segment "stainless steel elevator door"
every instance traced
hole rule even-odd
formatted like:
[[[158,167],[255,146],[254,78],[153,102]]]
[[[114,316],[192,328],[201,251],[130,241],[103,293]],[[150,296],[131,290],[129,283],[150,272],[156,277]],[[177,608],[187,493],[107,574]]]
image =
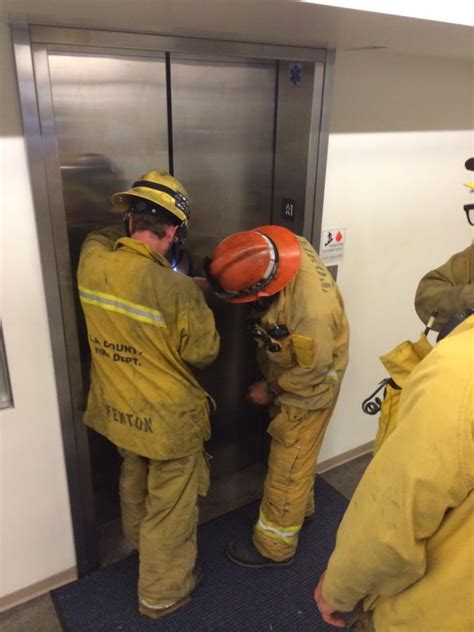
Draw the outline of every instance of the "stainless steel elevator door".
[[[190,192],[192,215],[190,227],[189,247],[198,273],[203,256],[208,255],[219,241],[233,232],[271,223],[276,84],[276,62],[269,63],[171,55],[171,90],[174,170],[177,177],[181,178]],[[248,333],[246,319],[249,308],[227,304],[208,295],[221,337],[221,351],[214,365],[197,376],[216,401],[217,410],[212,420],[213,437],[209,448],[213,456],[213,476],[219,478],[225,474],[240,470],[262,459],[263,412],[245,401],[248,384],[258,375],[255,360],[255,346]]]
[[[71,54],[50,52],[48,57],[54,104],[56,128],[60,145],[60,153],[90,152],[92,147],[97,153],[114,154],[127,182],[152,164],[168,169],[168,143],[165,62],[164,55],[149,57],[136,57],[84,54]]]
[[[63,189],[64,206],[66,218],[73,289],[81,244],[88,233],[94,229],[121,222],[122,216],[111,209],[110,198],[112,193],[125,189],[143,173],[153,168],[169,169],[168,148],[168,125],[165,56],[135,56],[59,53],[49,51],[48,59],[53,112]],[[97,524],[102,524],[118,515],[118,477],[119,459],[116,449],[97,433],[89,432],[89,442]],[[87,393],[89,378],[89,350],[85,325],[76,290],[74,290],[84,397]]]
[[[174,174],[182,180],[190,193],[192,217],[189,244],[197,275],[202,260],[222,238],[231,233],[271,222],[277,62],[242,62],[171,55],[171,83],[167,86],[165,56],[140,56],[82,53],[62,53],[49,51],[48,60],[54,121],[58,149],[73,280],[75,276],[81,243],[91,230],[122,220],[110,207],[110,194],[126,188],[141,174],[152,168],[169,169],[168,147],[171,130]],[[247,333],[247,307],[229,305],[209,295],[208,300],[214,312],[221,337],[221,352],[216,362],[206,371],[198,372],[198,378],[217,402],[217,411],[212,420],[213,434],[209,448],[214,457],[212,472],[214,478],[221,478],[261,461],[264,426],[264,411],[248,404],[245,397],[249,383],[257,377],[254,342]],[[92,432],[90,443],[97,521],[101,525],[117,513],[116,483],[118,458],[112,445]],[[75,294],[84,391],[88,388],[89,356],[86,332],[81,310]],[[172,125],[170,130],[167,111],[171,95]]]
[[[91,54],[71,54],[50,52],[48,56],[55,124],[68,225],[89,224],[103,225],[108,221],[115,221],[118,217],[110,212],[110,195],[133,182],[138,176],[151,168],[169,169],[165,55],[158,57],[132,57]]]
[[[192,195],[192,240],[195,250],[205,252],[228,234],[270,222],[271,207],[275,102],[276,63],[243,63],[214,60],[186,59],[172,54],[171,60],[172,109],[173,119],[173,148],[175,173],[183,179]]]
[[[176,175],[182,177],[191,192],[193,216],[190,244],[197,263],[224,234],[270,221],[287,225],[319,244],[327,138],[324,132],[329,100],[321,96],[331,83],[333,56],[322,50],[293,47],[89,29],[36,26],[21,23],[12,28],[19,91],[34,200],[47,303],[79,574],[91,571],[96,566],[97,525],[109,530],[105,522],[119,516],[116,464],[98,456],[94,438],[89,442],[83,422],[83,386],[88,382],[87,341],[80,333],[82,313],[73,303],[77,297],[75,270],[80,243],[88,231],[116,220],[109,207],[109,194],[129,185],[141,172],[157,166],[173,170],[172,131],[176,140]],[[244,401],[247,385],[255,378],[254,345],[245,333],[244,309],[213,301],[213,306],[222,336],[222,352],[215,366],[199,378],[216,399],[220,410],[213,420],[213,473],[222,480],[213,483],[203,517],[208,519],[258,497],[261,463],[237,473],[262,457],[264,419]],[[94,490],[97,515],[93,515],[91,477],[103,487]],[[167,113],[173,114],[171,91],[174,97],[175,126],[169,124]],[[173,60],[175,85],[165,85],[165,78],[173,79],[169,60]],[[115,449],[103,440],[111,458],[118,458]],[[286,200],[291,200],[292,217],[287,216]],[[267,206],[272,188],[273,213]],[[82,361],[84,381],[79,375]]]

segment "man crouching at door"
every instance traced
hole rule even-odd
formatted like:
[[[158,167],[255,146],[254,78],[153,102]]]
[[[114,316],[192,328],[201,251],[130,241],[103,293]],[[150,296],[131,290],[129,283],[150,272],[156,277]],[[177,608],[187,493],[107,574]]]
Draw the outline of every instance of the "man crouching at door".
[[[189,221],[188,195],[182,184],[167,173],[154,170],[145,174],[126,191],[112,196],[113,206],[123,213],[127,235],[114,227],[90,233],[82,247],[78,271],[79,294],[86,321],[91,354],[91,383],[84,423],[114,442],[123,458],[120,480],[120,494],[123,528],[126,536],[139,553],[139,573],[138,592],[140,612],[155,620],[186,604],[198,580],[196,566],[197,496],[207,494],[209,475],[202,444],[210,435],[208,396],[198,383],[190,367],[204,368],[215,359],[220,345],[213,315],[207,306],[201,291],[191,278],[173,271],[166,255]]]
[[[228,547],[227,556],[237,564],[253,568],[288,565],[293,560],[301,527],[312,516],[314,509],[313,489],[318,455],[326,429],[336,403],[341,383],[348,361],[349,329],[341,296],[331,276],[308,241],[279,226],[265,226],[229,236],[217,246],[211,259],[205,262],[207,279],[217,295],[232,303],[254,302],[254,319],[250,329],[259,346],[260,365],[266,380],[250,386],[249,397],[255,404],[271,406],[272,421],[267,429],[272,438],[264,494],[252,540],[234,542]]]

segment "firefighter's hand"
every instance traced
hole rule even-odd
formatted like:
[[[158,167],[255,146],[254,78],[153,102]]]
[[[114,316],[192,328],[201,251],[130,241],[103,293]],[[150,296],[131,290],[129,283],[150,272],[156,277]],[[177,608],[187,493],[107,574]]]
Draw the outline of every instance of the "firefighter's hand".
[[[337,614],[336,610],[324,597],[322,593],[322,588],[325,573],[323,573],[315,590],[314,597],[315,600],[322,617],[325,622],[339,628],[346,628],[346,623],[343,617]]]
[[[268,405],[273,401],[273,397],[269,391],[267,382],[263,381],[259,381],[249,387],[248,398],[253,404],[264,406]]]
[[[192,277],[194,282],[195,282],[200,289],[204,292],[208,290],[209,288],[209,284],[206,278],[204,277]]]

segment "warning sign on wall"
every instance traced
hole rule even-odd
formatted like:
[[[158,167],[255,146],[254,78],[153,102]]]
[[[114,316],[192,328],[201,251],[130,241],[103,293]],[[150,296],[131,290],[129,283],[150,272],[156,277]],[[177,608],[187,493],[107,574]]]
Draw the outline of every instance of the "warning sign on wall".
[[[343,261],[346,236],[346,228],[336,228],[334,229],[327,229],[322,231],[319,253],[321,259],[325,265],[335,265],[340,263]]]

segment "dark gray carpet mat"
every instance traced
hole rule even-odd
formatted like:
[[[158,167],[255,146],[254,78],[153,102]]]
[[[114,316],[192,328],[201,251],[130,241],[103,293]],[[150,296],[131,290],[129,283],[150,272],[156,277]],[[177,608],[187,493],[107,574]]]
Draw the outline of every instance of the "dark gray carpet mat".
[[[302,530],[298,551],[293,564],[284,568],[252,570],[235,566],[224,556],[228,542],[249,534],[258,509],[258,503],[253,503],[203,525],[199,529],[199,561],[204,574],[203,580],[193,594],[191,601],[175,613],[159,621],[152,621],[138,613],[136,592],[138,565],[136,556],[129,557],[52,592],[53,600],[64,628],[68,632],[156,631],[161,632],[313,632],[335,630],[323,622],[313,600],[313,591],[321,573],[325,568],[334,544],[337,528],[348,503],[343,496],[319,477],[316,484],[316,512],[314,521]]]

